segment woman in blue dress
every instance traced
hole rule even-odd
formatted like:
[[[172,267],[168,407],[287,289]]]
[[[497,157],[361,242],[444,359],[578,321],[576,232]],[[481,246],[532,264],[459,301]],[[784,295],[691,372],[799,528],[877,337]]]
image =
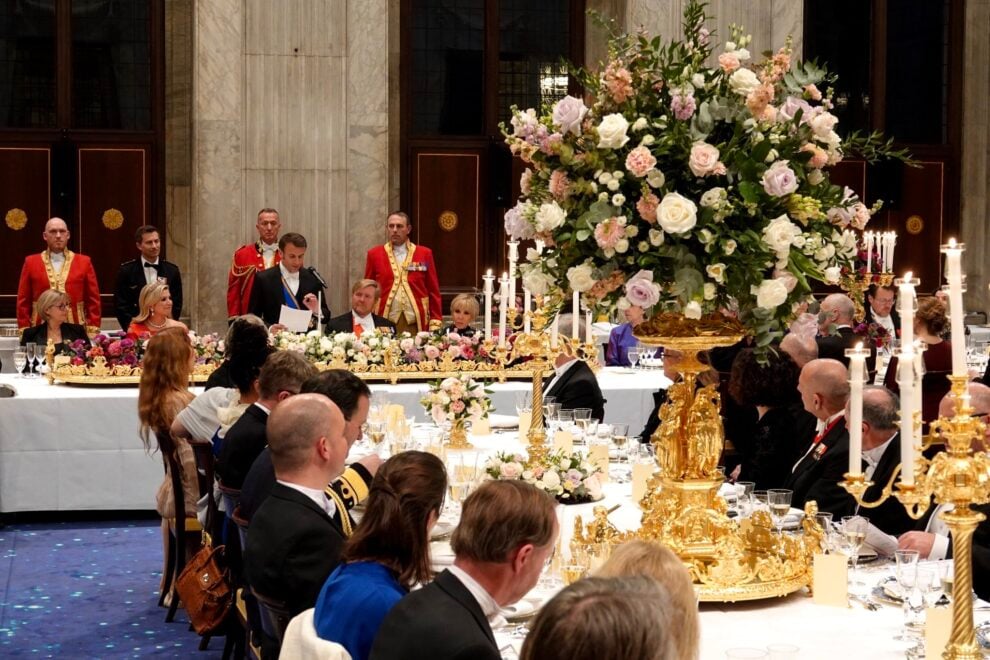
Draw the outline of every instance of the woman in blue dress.
[[[366,511],[354,533],[346,542],[341,557],[341,563],[325,582],[315,606],[314,625],[319,637],[343,645],[354,660],[366,660],[382,621],[390,610],[414,585],[428,582],[432,576],[429,548],[430,531],[438,519],[447,486],[446,472],[443,462],[432,454],[418,451],[406,451],[391,457],[377,471],[369,492]]]
[[[631,366],[628,354],[628,350],[635,347],[639,342],[633,335],[634,328],[644,321],[645,313],[643,307],[632,305],[623,311],[626,322],[617,326],[611,330],[606,351],[606,366]]]

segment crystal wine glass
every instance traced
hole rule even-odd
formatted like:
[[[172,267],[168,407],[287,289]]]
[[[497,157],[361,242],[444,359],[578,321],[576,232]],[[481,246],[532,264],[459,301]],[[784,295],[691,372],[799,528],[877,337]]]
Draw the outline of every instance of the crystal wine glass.
[[[36,365],[36,360],[38,356],[37,348],[37,344],[33,342],[27,342],[25,348],[27,361],[26,365],[27,369],[26,377],[36,377],[35,369]]]
[[[640,349],[638,348],[632,348],[627,351],[627,355],[630,362],[631,367],[637,368],[641,353]]]
[[[911,639],[908,629],[911,617],[908,594],[913,587],[916,579],[919,557],[919,552],[915,550],[897,549],[895,553],[896,566],[895,575],[902,600],[902,606],[904,617],[904,630],[894,638],[900,640],[907,640]]]
[[[846,516],[842,518],[841,530],[852,564],[852,570],[851,581],[853,585],[863,586],[863,583],[858,580],[857,570],[859,554],[865,539],[869,524],[869,520],[863,516]]]
[[[23,378],[26,377],[23,372],[27,362],[27,355],[25,349],[19,348],[13,352],[13,362],[19,378]]]
[[[767,491],[768,502],[772,519],[779,535],[782,533],[783,523],[790,510],[790,507],[793,491],[785,489],[771,489]]]

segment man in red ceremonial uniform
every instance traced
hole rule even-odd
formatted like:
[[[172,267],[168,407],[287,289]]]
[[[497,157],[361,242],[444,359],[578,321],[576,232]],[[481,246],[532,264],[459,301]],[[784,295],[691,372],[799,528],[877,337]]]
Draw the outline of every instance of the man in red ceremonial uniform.
[[[387,221],[388,243],[370,248],[366,258],[365,278],[377,281],[381,287],[382,293],[377,312],[394,323],[398,333],[440,329],[442,322],[442,310],[438,278],[431,249],[413,244],[408,238],[412,225],[405,212],[396,212],[389,215]]]
[[[28,255],[25,259],[20,276],[17,299],[17,316],[18,328],[22,330],[42,322],[35,306],[38,297],[45,291],[49,289],[65,292],[72,301],[68,311],[67,322],[83,325],[91,336],[99,331],[101,323],[101,298],[96,276],[90,257],[67,250],[67,245],[70,235],[67,225],[61,218],[53,217],[46,223],[43,236],[48,248],[39,254]]]
[[[228,277],[228,291],[227,295],[228,323],[236,317],[248,313],[255,273],[272,267],[280,263],[281,257],[278,247],[278,239],[281,226],[279,215],[275,209],[265,208],[258,212],[256,228],[259,234],[259,240],[254,243],[241,246],[234,253]]]

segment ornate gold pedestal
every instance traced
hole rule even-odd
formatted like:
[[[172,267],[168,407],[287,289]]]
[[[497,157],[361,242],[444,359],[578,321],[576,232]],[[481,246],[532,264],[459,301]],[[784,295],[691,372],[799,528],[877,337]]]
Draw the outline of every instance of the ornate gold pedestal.
[[[715,384],[696,388],[697,377],[709,368],[698,360],[699,351],[730,346],[743,339],[742,327],[736,321],[719,317],[692,321],[677,315],[666,315],[640,325],[635,334],[642,343],[667,349],[665,360],[673,360],[680,377],[668,390],[668,400],[660,409],[661,424],[651,440],[655,448],[659,470],[642,502],[643,520],[636,537],[665,544],[683,559],[695,582],[701,601],[730,601],[758,599],[788,594],[810,583],[811,556],[818,551],[818,540],[813,537],[779,535],[773,532],[769,513],[757,512],[741,525],[727,516],[727,506],[717,491],[725,479],[717,467],[725,440],[720,414],[720,397]]]
[[[463,422],[455,422],[451,428],[446,448],[453,451],[473,449],[474,447],[467,439],[467,433],[466,428]]]

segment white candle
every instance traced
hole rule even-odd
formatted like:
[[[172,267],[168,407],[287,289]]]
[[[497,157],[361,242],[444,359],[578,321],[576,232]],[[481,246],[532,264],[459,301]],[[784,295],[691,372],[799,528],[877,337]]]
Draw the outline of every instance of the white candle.
[[[908,485],[914,485],[914,416],[916,399],[915,394],[915,358],[913,345],[905,344],[899,354],[899,359],[897,380],[900,391],[901,412],[900,417],[901,483]]]
[[[849,458],[848,471],[850,475],[858,475],[862,473],[861,465],[862,457],[862,423],[863,389],[865,377],[865,362],[868,352],[863,349],[862,343],[858,343],[854,349],[848,349],[845,354],[849,359],[849,378],[850,388],[848,429],[849,433]]]
[[[963,244],[956,243],[955,239],[950,238],[948,244],[943,246],[941,250],[946,256],[946,270],[949,289],[949,305],[951,332],[951,347],[953,376],[967,376],[967,370],[965,356],[965,332],[962,297],[963,290],[962,286],[961,255],[965,248]]]
[[[866,273],[872,273],[872,264],[873,242],[873,232],[869,231],[864,233],[864,240],[867,254],[866,261]]]
[[[552,323],[551,332],[551,349],[558,349],[559,318],[559,313],[554,318]]]
[[[516,281],[517,273],[518,251],[519,242],[511,239],[508,243],[509,274],[509,298],[512,308],[515,309],[516,303]]]
[[[531,330],[531,318],[529,313],[531,305],[531,292],[524,285],[523,289],[524,293],[524,332],[529,333]]]
[[[592,323],[593,319],[592,315],[592,311],[588,309],[585,314],[586,332],[586,336],[585,343],[589,345],[593,344],[593,338]]]
[[[917,411],[923,411],[923,392],[922,388],[923,376],[925,372],[924,361],[924,352],[927,347],[922,340],[915,340],[914,345],[914,399],[913,409]],[[921,439],[920,429],[915,428],[914,435],[914,441],[916,447],[920,445]]]
[[[579,336],[580,302],[580,295],[577,291],[573,292],[572,311],[572,339],[576,340]]]
[[[484,332],[486,339],[492,339],[492,310],[494,286],[494,276],[491,269],[488,269],[486,274],[483,278],[484,282],[485,309]]]
[[[896,282],[899,290],[898,309],[901,319],[901,346],[908,346],[914,343],[913,327],[915,308],[915,287],[919,282],[919,280],[914,279],[911,272],[907,272],[904,277]]]
[[[500,303],[499,322],[499,347],[503,349],[506,345],[506,334],[507,314],[509,287],[508,273],[503,273],[500,283],[499,294]]]

